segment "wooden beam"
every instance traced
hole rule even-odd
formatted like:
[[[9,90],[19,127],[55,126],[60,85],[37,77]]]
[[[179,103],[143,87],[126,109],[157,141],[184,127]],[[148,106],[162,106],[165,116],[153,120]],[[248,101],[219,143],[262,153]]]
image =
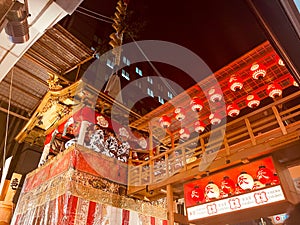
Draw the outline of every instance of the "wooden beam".
[[[190,224],[188,220],[187,216],[181,214],[175,213],[174,214],[174,220],[175,222],[180,224],[183,225],[188,225]]]

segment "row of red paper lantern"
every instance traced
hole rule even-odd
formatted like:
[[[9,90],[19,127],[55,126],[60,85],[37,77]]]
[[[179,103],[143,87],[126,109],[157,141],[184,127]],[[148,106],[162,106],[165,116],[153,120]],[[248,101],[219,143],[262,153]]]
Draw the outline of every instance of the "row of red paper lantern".
[[[252,176],[245,172],[243,172],[239,175],[237,179],[237,183],[234,182],[229,176],[225,176],[221,182],[220,187],[213,182],[209,182],[204,188],[199,188],[201,187],[196,184],[190,193],[190,197],[194,202],[198,203],[207,202],[216,199],[218,199],[234,195],[243,193],[247,191],[257,190],[266,186],[267,185],[276,185],[280,184],[279,177],[267,168],[262,165],[257,172],[257,179],[254,180]]]
[[[272,82],[274,83],[269,84],[266,89],[268,94],[271,98],[275,98],[282,95],[282,87],[276,82]],[[266,72],[265,67],[256,63],[251,66],[252,77],[255,79],[258,79],[265,76]],[[229,86],[232,91],[240,90],[243,86],[242,79],[233,74],[229,80]],[[215,103],[221,101],[223,95],[221,90],[214,87],[208,91],[209,99],[210,101]],[[247,106],[251,108],[255,108],[259,106],[260,102],[260,97],[255,93],[249,94],[246,98],[246,102]],[[190,102],[191,110],[195,112],[199,112],[203,109],[204,105],[203,101],[199,97],[194,97]],[[238,105],[234,102],[231,104],[227,105],[226,110],[227,115],[231,117],[235,117],[239,115],[240,109]],[[220,124],[222,118],[219,112],[214,112],[209,115],[210,124],[215,125]],[[176,120],[181,121],[186,117],[186,111],[181,107],[179,107],[174,110],[174,116]],[[168,115],[164,115],[159,119],[160,125],[164,128],[168,128],[171,123],[171,119]],[[201,121],[196,121],[194,124],[194,130],[197,132],[203,132],[205,128],[205,124]],[[184,128],[180,130],[184,137],[187,137],[188,130]],[[292,76],[289,77],[294,86],[298,86],[297,82],[296,82]]]

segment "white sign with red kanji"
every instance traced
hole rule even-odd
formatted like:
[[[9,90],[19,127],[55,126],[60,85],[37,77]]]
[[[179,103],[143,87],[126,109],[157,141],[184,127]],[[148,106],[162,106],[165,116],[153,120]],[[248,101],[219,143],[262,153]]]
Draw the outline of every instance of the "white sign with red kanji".
[[[201,204],[193,207],[187,208],[188,220],[194,220],[222,214],[235,211],[263,205],[280,201],[285,200],[285,197],[282,189],[280,185],[272,187],[250,192],[245,194],[215,201],[208,203]]]

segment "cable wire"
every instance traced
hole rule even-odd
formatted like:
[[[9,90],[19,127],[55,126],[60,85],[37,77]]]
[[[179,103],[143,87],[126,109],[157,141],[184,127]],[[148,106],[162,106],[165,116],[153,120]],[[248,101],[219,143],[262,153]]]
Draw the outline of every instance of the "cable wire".
[[[100,17],[107,18],[105,19],[114,20],[110,17],[106,16],[99,13],[97,13],[93,11],[80,6],[78,8],[86,11],[96,15]]]
[[[2,168],[4,168],[5,163],[6,159],[4,158],[6,158],[7,148],[7,143],[8,135],[9,123],[10,111],[11,105],[12,91],[13,75],[13,69],[12,67],[11,74],[10,87],[9,92],[8,105],[6,121],[5,135],[3,151],[3,163]]]
[[[95,19],[101,21],[108,23],[111,23],[112,25],[113,21],[109,21],[95,16],[89,14],[81,11],[77,9],[76,12],[80,13],[87,16]]]
[[[166,80],[167,79],[163,79],[164,77],[162,75],[149,59],[141,48],[132,36],[129,33],[129,35],[136,45],[142,54],[145,58],[152,68],[157,74],[161,79],[162,81],[165,85],[170,91],[173,95],[174,96],[178,95],[177,94],[176,92],[170,85]]]

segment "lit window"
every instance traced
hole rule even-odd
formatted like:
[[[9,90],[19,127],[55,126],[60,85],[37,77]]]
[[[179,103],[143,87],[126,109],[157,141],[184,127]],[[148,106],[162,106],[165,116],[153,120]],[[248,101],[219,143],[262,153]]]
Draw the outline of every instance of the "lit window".
[[[114,64],[113,61],[112,61],[109,59],[107,59],[107,61],[106,65],[112,69],[114,68]]]
[[[122,78],[123,76],[126,80],[130,80],[129,73],[127,72],[123,69],[122,70]]]
[[[168,91],[168,96],[171,100],[173,98],[173,94],[172,93]]]
[[[141,77],[143,75],[141,70],[137,67],[136,68],[136,73],[140,75]]]
[[[153,84],[153,79],[151,77],[147,77],[147,81],[151,84]]]
[[[123,63],[128,66],[130,65],[130,63],[129,59],[127,59],[124,55],[123,57]]]
[[[164,104],[164,99],[160,96],[158,96],[158,101],[162,104]]]
[[[154,97],[153,91],[149,88],[147,88],[147,94],[152,97]]]
[[[137,87],[139,87],[141,90],[142,86],[140,81],[136,81],[136,83],[135,83]]]

